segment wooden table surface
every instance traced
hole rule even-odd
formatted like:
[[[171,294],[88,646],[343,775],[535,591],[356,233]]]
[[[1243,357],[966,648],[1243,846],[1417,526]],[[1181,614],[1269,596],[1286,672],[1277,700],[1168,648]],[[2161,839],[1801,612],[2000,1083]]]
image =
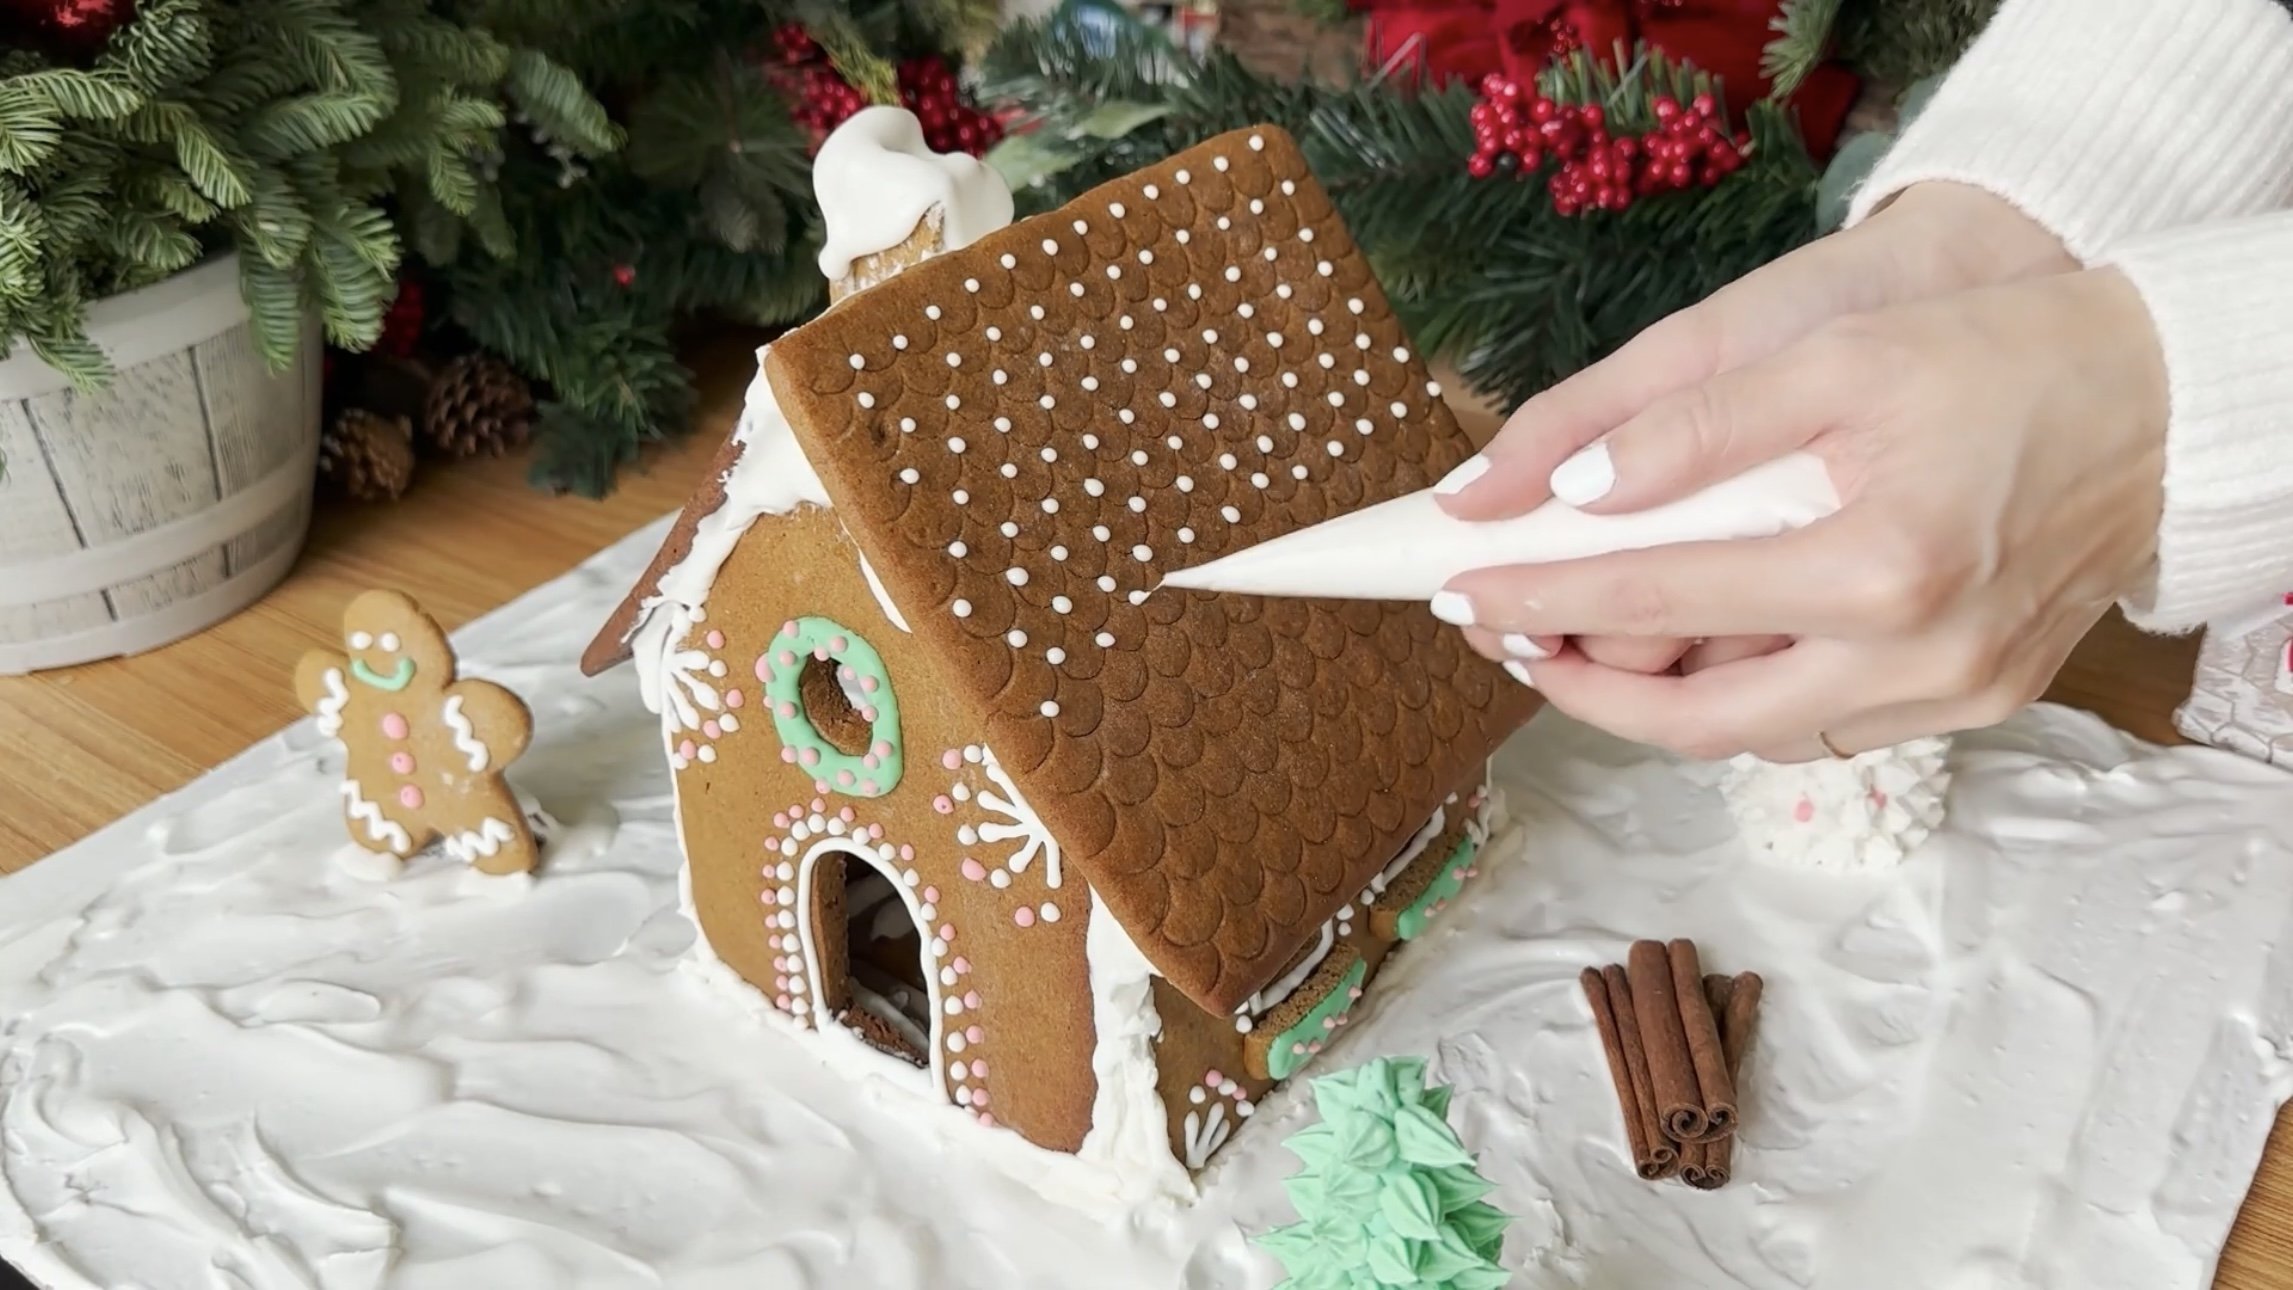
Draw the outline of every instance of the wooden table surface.
[[[684,502],[731,423],[750,372],[748,337],[731,337],[708,345],[693,357],[703,376],[703,428],[679,443],[649,451],[605,503],[546,497],[524,486],[522,460],[490,461],[430,469],[395,506],[327,508],[315,523],[307,551],[285,583],[250,610],[203,634],[144,656],[23,678],[0,678],[0,874],[28,865],[158,796],[182,787],[253,742],[300,718],[289,680],[296,660],[308,648],[337,643],[340,608],[359,590],[393,586],[415,595],[449,629],[568,571],[599,550]],[[2089,710],[2146,739],[2176,743],[2169,717],[2188,687],[2196,642],[2143,637],[2113,616],[2084,643],[2048,697]],[[2282,1119],[2221,1266],[2220,1290],[2293,1290],[2293,1114]],[[1471,428],[1485,434],[1492,420],[1469,413]]]

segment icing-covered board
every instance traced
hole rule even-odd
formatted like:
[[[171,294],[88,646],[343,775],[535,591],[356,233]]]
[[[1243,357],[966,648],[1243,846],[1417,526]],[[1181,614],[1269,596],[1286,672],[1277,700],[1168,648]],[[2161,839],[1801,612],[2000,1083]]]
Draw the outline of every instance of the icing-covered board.
[[[1218,1160],[1190,1210],[1119,1200],[1107,1178],[897,1091],[876,1053],[794,1034],[693,951],[657,725],[622,678],[581,679],[565,662],[660,543],[656,528],[460,634],[465,659],[537,701],[522,782],[564,820],[545,881],[509,884],[432,855],[398,872],[345,840],[333,796],[340,754],[306,721],[84,843],[0,881],[0,1252],[45,1289],[378,1288],[769,1286],[776,1290],[1268,1290],[1282,1273],[1247,1237],[1293,1221],[1285,1139],[1313,1120],[1299,1089],[1273,1095]],[[1430,1079],[1455,1088],[1448,1117],[1513,1216],[1503,1261],[1528,1286],[1895,1290],[2057,1284],[2116,1290],[2206,1286],[2288,1080],[2293,1012],[2293,780],[2219,751],[2136,746],[2079,714],[2044,707],[1960,743],[1952,817],[1901,867],[1823,875],[1749,859],[1707,778],[1548,717],[1499,758],[1514,825],[1485,841],[1476,895],[1435,919],[1332,1046],[1325,1070],[1388,1054],[1430,1058]],[[1745,1070],[1736,1184],[1710,1196],[1635,1179],[1576,974],[1648,930],[1694,938],[1712,959],[1768,976],[1761,1040]],[[1193,1133],[1207,1148],[1241,1112],[1216,1084],[1204,1088]]]

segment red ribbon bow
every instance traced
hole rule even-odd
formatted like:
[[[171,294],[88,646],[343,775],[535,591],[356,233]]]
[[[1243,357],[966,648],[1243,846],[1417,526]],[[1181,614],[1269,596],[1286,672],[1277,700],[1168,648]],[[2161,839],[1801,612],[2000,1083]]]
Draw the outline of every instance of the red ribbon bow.
[[[1580,47],[1607,59],[1620,44],[1628,50],[1640,41],[1718,77],[1739,120],[1745,105],[1768,94],[1772,83],[1761,73],[1761,59],[1783,0],[1353,0],[1368,13],[1368,58],[1376,68],[1421,66],[1434,82],[1462,79],[1471,84],[1493,72],[1527,85],[1555,57]],[[1858,89],[1856,78],[1837,64],[1824,64],[1789,96],[1810,151],[1820,161],[1829,157]]]

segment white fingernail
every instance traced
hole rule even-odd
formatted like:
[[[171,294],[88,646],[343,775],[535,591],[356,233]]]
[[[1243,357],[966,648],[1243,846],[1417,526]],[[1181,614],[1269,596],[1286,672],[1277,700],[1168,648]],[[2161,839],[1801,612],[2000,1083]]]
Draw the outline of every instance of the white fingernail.
[[[1551,657],[1551,652],[1538,644],[1528,635],[1517,633],[1509,633],[1502,636],[1501,643],[1506,652],[1516,658],[1532,661],[1541,661]]]
[[[1472,626],[1475,620],[1472,602],[1463,594],[1445,590],[1435,594],[1430,601],[1431,612],[1441,621],[1460,627]]]
[[[1487,473],[1492,465],[1485,456],[1475,455],[1445,475],[1434,487],[1434,492],[1442,497],[1457,494]]]
[[[1525,687],[1532,689],[1536,688],[1525,663],[1516,659],[1506,661],[1503,665],[1504,669],[1512,678]]]
[[[1567,459],[1550,475],[1549,488],[1554,496],[1570,506],[1581,507],[1600,500],[1612,490],[1616,482],[1616,475],[1609,448],[1604,442],[1596,442]]]

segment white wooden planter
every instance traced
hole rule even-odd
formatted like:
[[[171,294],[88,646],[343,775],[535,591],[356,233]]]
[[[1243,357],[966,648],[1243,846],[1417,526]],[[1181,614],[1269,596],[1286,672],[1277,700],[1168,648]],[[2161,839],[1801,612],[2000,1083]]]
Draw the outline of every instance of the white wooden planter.
[[[90,310],[89,331],[118,368],[111,386],[96,395],[81,394],[22,345],[0,368],[0,672],[14,674],[147,650],[196,632],[246,607],[283,577],[301,548],[310,513],[320,414],[320,352],[314,320],[289,371],[273,374],[254,347],[235,256],[226,256],[147,288],[101,302]]]

